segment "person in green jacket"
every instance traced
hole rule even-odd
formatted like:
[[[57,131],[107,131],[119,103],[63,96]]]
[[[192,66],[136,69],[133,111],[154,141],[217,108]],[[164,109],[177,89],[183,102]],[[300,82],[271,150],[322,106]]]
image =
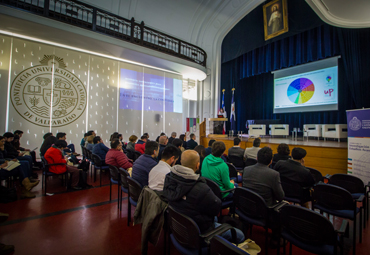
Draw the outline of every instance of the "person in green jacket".
[[[227,165],[221,157],[226,149],[226,147],[224,143],[220,141],[217,141],[212,144],[212,154],[208,155],[203,161],[202,166],[201,175],[206,178],[210,179],[218,184],[222,192],[223,191],[234,188],[234,181],[229,179],[229,170]],[[230,193],[224,193],[222,197],[223,199],[227,197],[228,198],[232,198],[233,193],[229,192]]]

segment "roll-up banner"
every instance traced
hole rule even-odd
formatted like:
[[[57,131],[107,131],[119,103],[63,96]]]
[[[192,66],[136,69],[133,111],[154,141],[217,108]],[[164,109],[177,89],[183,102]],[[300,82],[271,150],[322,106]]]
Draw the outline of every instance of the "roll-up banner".
[[[368,184],[370,180],[370,109],[360,109],[356,110],[347,110],[348,139],[348,174],[351,174],[363,180],[364,184]]]

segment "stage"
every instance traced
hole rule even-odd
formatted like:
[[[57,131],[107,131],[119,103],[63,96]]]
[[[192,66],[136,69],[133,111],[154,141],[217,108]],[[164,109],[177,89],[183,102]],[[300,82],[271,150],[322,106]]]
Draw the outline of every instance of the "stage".
[[[339,173],[347,173],[347,141],[338,142],[337,140],[329,140],[325,141],[321,139],[317,141],[317,138],[311,138],[307,141],[306,137],[303,141],[301,136],[299,140],[294,140],[290,137],[286,138],[277,138],[265,137],[261,139],[261,147],[268,146],[273,150],[273,153],[277,153],[277,148],[280,143],[284,143],[288,144],[291,150],[295,147],[299,147],[303,148],[307,151],[307,155],[305,158],[305,165],[319,170],[323,175]],[[229,148],[233,146],[233,138],[218,138],[214,140],[225,142],[226,148],[225,154],[227,154]],[[249,139],[245,137],[242,137],[242,141],[240,147],[244,149],[247,147],[252,147],[253,141],[255,139]],[[207,137],[201,137],[201,144],[207,148],[209,140],[214,139]]]

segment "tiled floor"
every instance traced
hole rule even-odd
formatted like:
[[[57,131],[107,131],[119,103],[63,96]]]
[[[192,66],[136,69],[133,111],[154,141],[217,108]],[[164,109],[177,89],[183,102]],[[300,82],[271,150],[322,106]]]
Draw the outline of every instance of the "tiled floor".
[[[95,183],[95,188],[80,191],[66,192],[58,178],[50,179],[48,186],[48,192],[54,192],[54,196],[42,196],[41,183],[35,188],[36,198],[19,200],[15,202],[6,204],[0,204],[0,212],[10,213],[9,219],[0,226],[0,242],[15,245],[15,254],[51,254],[55,255],[76,254],[80,255],[85,254],[89,255],[100,254],[141,254],[141,225],[127,227],[127,198],[124,193],[122,213],[117,210],[117,187],[113,186],[112,202],[109,201],[109,184],[107,172],[103,176],[103,186],[98,188],[99,178]],[[363,243],[357,245],[357,255],[370,254],[369,233],[369,224],[364,232]],[[252,239],[261,246],[262,250],[260,254],[264,254],[264,232],[262,228],[254,227]],[[163,237],[156,248],[150,244],[148,254],[163,254]],[[346,245],[345,254],[352,254],[351,239],[346,239]],[[292,254],[310,254],[295,247]],[[269,249],[269,254],[276,254],[276,249]],[[179,254],[172,246],[171,254]]]

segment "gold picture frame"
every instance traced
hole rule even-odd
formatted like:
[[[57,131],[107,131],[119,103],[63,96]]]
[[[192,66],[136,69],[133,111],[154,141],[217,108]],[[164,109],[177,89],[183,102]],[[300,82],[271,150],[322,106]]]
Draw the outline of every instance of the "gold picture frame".
[[[263,6],[264,26],[264,30],[265,40],[268,40],[284,33],[288,32],[288,17],[287,4],[287,0],[273,0]]]

